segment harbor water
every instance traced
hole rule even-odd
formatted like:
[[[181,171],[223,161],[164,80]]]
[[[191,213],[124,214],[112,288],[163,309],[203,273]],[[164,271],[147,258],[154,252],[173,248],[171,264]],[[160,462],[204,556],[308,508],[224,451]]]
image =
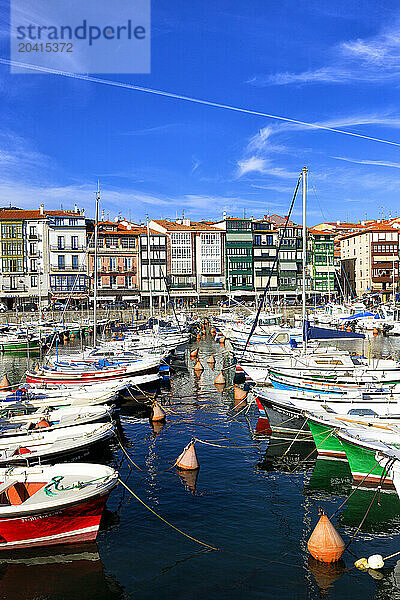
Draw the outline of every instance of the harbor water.
[[[376,499],[363,525],[341,563],[329,566],[319,564],[309,558],[307,542],[318,519],[319,506],[331,515],[353,491],[351,475],[346,463],[316,460],[312,444],[255,434],[259,411],[255,406],[235,408],[232,385],[233,369],[223,390],[215,388],[214,380],[220,370],[232,363],[232,355],[208,336],[199,343],[199,358],[205,369],[200,376],[195,375],[191,358],[174,363],[170,386],[163,389],[162,398],[168,412],[165,425],[151,425],[148,419],[137,418],[126,409],[121,411],[119,431],[122,444],[136,466],[128,462],[118,443],[114,442],[101,452],[83,460],[102,461],[119,469],[121,478],[137,497],[120,485],[111,493],[96,544],[62,547],[0,555],[0,599],[86,600],[125,599],[224,600],[277,598],[281,600],[328,597],[334,599],[400,599],[400,561],[395,558],[375,577],[352,568],[355,559],[377,553],[385,556],[400,550],[400,501],[396,493],[381,493]],[[372,499],[373,491],[357,490],[332,520],[346,542],[355,533]],[[348,347],[370,356],[386,356],[400,350],[400,339],[379,337],[363,342],[346,342]],[[174,461],[191,439],[195,439],[200,468],[198,472],[177,472]],[[9,356],[0,358],[0,375],[5,374],[14,383],[22,380],[28,359]],[[205,362],[214,353],[217,363],[212,370]],[[66,345],[68,352],[75,346]]]

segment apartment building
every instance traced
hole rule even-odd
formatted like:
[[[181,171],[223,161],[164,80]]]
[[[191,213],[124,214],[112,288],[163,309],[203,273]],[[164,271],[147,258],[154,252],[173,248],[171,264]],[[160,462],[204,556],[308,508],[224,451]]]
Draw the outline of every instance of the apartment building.
[[[168,296],[167,287],[168,283],[167,262],[167,238],[165,234],[152,228],[147,231],[147,227],[140,227],[139,242],[139,281],[141,299],[148,305],[150,304],[150,294],[156,307],[168,302]]]
[[[192,222],[188,219],[182,219],[174,222],[165,220],[151,220],[150,228],[165,235],[167,240],[167,269],[171,291],[171,296],[201,301],[206,304],[212,304],[217,302],[221,293],[225,291],[224,232],[206,223]]]
[[[310,275],[313,281],[313,289],[317,292],[329,295],[335,293],[336,289],[335,268],[335,242],[336,232],[327,230],[312,228],[308,228],[308,246]]]
[[[128,222],[118,222],[102,221],[98,223],[97,254],[98,298],[102,300],[132,300],[136,301],[140,300],[139,289],[139,241],[143,228]],[[94,221],[88,219],[87,224],[88,270],[92,290],[94,285],[94,252],[95,248],[94,235]]]
[[[234,297],[243,299],[254,294],[253,267],[253,246],[252,219],[225,217],[223,220],[215,223],[210,223],[212,226],[225,232],[225,243],[226,289],[229,295]]]
[[[386,223],[376,223],[370,226],[343,236],[340,240],[340,248],[342,265],[348,282],[348,287],[352,289],[353,294],[359,296],[367,292],[382,292],[388,297],[392,294],[393,288],[398,289],[399,273],[399,226],[396,222],[392,225]]]
[[[279,232],[272,223],[266,216],[265,219],[253,221],[252,225],[253,241],[254,284],[255,293],[262,293],[269,280],[269,292],[274,295],[278,290],[278,261],[275,262],[279,240]]]
[[[73,211],[46,211],[41,207],[46,217],[48,259],[44,262],[48,264],[49,280],[49,294],[51,300],[70,298],[76,300],[88,299],[89,285],[87,270],[86,235],[86,224],[84,212],[79,210],[76,205]]]

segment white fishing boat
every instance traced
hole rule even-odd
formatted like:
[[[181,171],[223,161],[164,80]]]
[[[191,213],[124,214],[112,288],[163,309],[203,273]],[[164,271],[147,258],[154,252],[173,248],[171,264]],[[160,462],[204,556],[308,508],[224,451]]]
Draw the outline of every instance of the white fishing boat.
[[[7,436],[25,435],[29,432],[41,429],[51,430],[107,420],[111,422],[113,411],[113,407],[107,405],[85,406],[74,406],[64,407],[54,410],[49,407],[45,409],[35,409],[23,404],[14,404],[0,411],[0,439]]]
[[[24,435],[0,438],[0,464],[10,464],[21,463],[35,464],[41,461],[47,461],[64,456],[81,453],[94,445],[107,440],[114,435],[115,429],[113,423],[90,423],[92,424],[79,425],[48,431],[44,429],[34,430]]]

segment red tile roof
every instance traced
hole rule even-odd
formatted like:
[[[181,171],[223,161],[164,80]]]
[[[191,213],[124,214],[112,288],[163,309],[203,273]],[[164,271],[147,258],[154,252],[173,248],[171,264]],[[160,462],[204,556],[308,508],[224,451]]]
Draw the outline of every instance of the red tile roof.
[[[41,219],[45,219],[49,216],[72,217],[79,218],[84,218],[83,214],[72,211],[52,210],[44,210],[44,214],[41,214],[39,209],[30,210],[20,209],[0,209],[0,220],[20,220]]]
[[[155,219],[153,221],[163,227],[168,231],[211,231],[216,232],[221,231],[214,227],[203,222],[190,222],[190,225],[185,225],[182,223],[178,223],[171,221]]]

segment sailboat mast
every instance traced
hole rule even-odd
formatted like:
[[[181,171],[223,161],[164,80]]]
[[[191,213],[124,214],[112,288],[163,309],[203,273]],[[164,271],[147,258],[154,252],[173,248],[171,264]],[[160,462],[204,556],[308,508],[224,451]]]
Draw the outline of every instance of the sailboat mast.
[[[96,347],[97,339],[97,302],[98,280],[98,260],[97,256],[98,252],[98,227],[99,205],[100,198],[99,181],[96,193],[95,225],[94,234],[94,243],[95,247],[94,252],[94,292],[93,296],[94,306],[93,319],[94,317],[93,332],[93,341],[94,347]]]
[[[307,240],[306,217],[306,206],[307,184],[307,176],[308,170],[305,166],[302,171],[303,215],[302,240],[303,249],[302,262],[302,317],[304,334],[303,336],[304,350],[306,353],[307,347],[306,322],[306,276],[307,254]]]
[[[150,318],[154,317],[153,316],[153,284],[151,272],[151,257],[150,238],[149,221],[148,217],[146,217],[147,221],[147,245],[148,253],[147,251],[148,257],[148,273],[149,289],[150,311]]]

